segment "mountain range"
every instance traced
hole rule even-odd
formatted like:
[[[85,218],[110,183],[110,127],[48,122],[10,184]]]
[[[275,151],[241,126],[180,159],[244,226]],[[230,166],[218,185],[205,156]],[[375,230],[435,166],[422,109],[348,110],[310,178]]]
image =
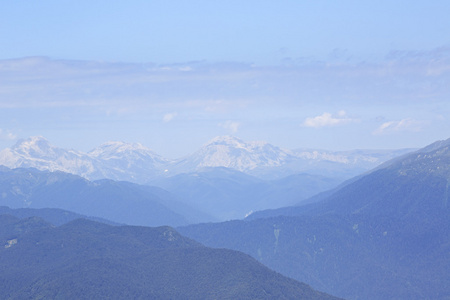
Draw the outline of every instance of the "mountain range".
[[[37,217],[21,219],[8,215],[0,215],[0,285],[3,299],[212,299],[338,299],[316,291],[308,286],[270,270],[247,255],[233,250],[207,248],[196,242],[182,236],[171,227],[155,227],[111,226],[83,219],[78,219],[57,227]]]
[[[384,151],[363,151],[335,152],[312,150],[287,150],[262,142],[246,142],[230,136],[214,138],[198,151],[181,159],[173,160],[166,159],[139,144],[128,144],[121,142],[108,142],[87,153],[55,147],[42,137],[34,137],[20,141],[16,145],[0,152],[0,164],[10,168],[35,168],[42,171],[60,171],[80,176],[92,182],[103,179],[107,179],[160,187],[168,192],[163,198],[172,200],[155,202],[158,206],[162,204],[179,214],[181,205],[192,208],[182,215],[190,221],[204,222],[214,220],[220,221],[241,218],[254,211],[277,208],[292,205],[316,194],[335,187],[347,177],[365,171],[371,166],[375,166],[387,159],[401,154],[408,150]],[[74,199],[66,202],[65,197],[79,195],[75,193],[60,195],[59,203],[66,203],[62,206],[54,201],[52,207],[68,209],[67,203],[74,203]],[[72,206],[71,209],[79,213],[86,213],[85,208]],[[122,219],[109,215],[111,219],[117,222],[126,222],[130,219]],[[180,224],[170,218],[167,224],[174,225]],[[127,224],[153,224],[164,225],[161,223],[133,223]],[[19,206],[12,207],[28,207],[26,202]],[[172,205],[175,198],[180,205]],[[97,217],[108,217],[105,212]],[[121,195],[125,198],[125,193],[119,193],[114,196]],[[7,205],[4,198],[1,205]],[[91,188],[100,183],[90,184]],[[193,208],[198,212],[191,214]],[[67,187],[71,191],[74,187]]]
[[[350,180],[331,193],[327,192],[322,195],[317,195],[311,205],[302,205],[258,212],[251,216],[252,219],[279,215],[326,214],[385,216],[398,219],[410,219],[417,218],[423,220],[424,216],[430,219],[435,217],[450,216],[449,204],[450,190],[450,139],[443,141],[439,141],[411,153],[387,162],[383,164],[359,178]]]
[[[108,142],[89,152],[85,153],[79,151],[60,148],[52,145],[44,137],[31,137],[31,138],[18,141],[13,147],[5,149],[0,152],[0,164],[10,168],[35,168],[40,170],[55,171],[60,171],[73,174],[78,175],[90,180],[105,179],[122,180],[139,183],[142,183],[155,176],[159,176],[169,161],[161,157],[155,153],[139,144],[128,144],[121,142]]]
[[[57,171],[53,172],[36,170],[31,168],[19,168],[11,170],[5,167],[0,167],[0,205],[7,206],[11,208],[58,208],[89,216],[106,219],[123,224],[152,226],[171,225],[176,226],[211,220],[212,218],[182,202],[170,193],[160,188],[140,185],[127,182],[120,182],[106,179],[94,181],[90,181],[79,176]]]
[[[91,181],[79,176],[58,171],[42,171],[32,168],[23,168],[11,169],[0,166],[0,205],[8,206],[12,208],[60,208],[87,215],[109,219],[115,222],[133,225],[144,225],[148,226],[167,225],[176,226],[186,224],[242,218],[250,212],[261,209],[274,208],[293,204],[307,196],[313,195],[317,189],[322,190],[336,186],[338,181],[318,176],[301,174],[274,181],[265,181],[238,171],[226,168],[207,168],[196,173],[181,174],[154,182],[158,187],[106,179]]]
[[[28,139],[18,141],[13,147],[4,149],[0,153],[0,164],[10,168],[31,167],[41,170],[60,171],[75,174],[91,180],[108,179],[128,181],[145,185],[153,179],[177,175],[181,173],[192,173],[207,167],[225,167],[264,179],[276,179],[299,173],[309,173],[327,176],[349,178],[374,167],[391,158],[407,153],[411,149],[393,150],[362,150],[335,152],[319,150],[288,150],[277,147],[265,142],[246,142],[234,137],[222,136],[213,139],[196,152],[179,159],[173,160],[164,158],[138,143],[130,144],[122,142],[107,142],[87,153],[60,148],[52,145],[44,137],[32,137]]]
[[[179,226],[176,231],[169,227],[149,228],[126,226],[113,227],[86,220],[64,220],[59,211],[46,212],[64,224],[57,227],[37,218],[20,219],[0,214],[0,237],[5,245],[0,250],[0,283],[8,298],[39,297],[110,297],[113,293],[127,297],[178,298],[182,295],[194,298],[252,298],[287,299],[329,297],[295,281],[304,282],[317,290],[348,299],[447,299],[450,294],[450,208],[449,204],[450,160],[450,139],[394,158],[338,185],[334,181],[332,189],[305,200],[298,193],[308,194],[299,183],[324,185],[330,178],[304,173],[269,180],[249,174],[259,167],[238,171],[239,166],[200,166],[199,160],[188,168],[185,160],[171,166],[187,169],[196,167],[192,172],[150,179],[168,189],[108,179],[93,180],[60,171],[36,170],[25,164],[23,168],[0,167],[0,204],[16,208],[44,208],[55,207],[120,223],[154,226],[164,224]],[[253,212],[244,219],[218,223],[207,223],[185,226],[206,216],[196,208],[202,207],[216,216],[222,212],[233,213],[232,209],[242,212],[261,203],[261,207],[284,203],[291,193],[293,206]],[[22,151],[23,156],[33,156],[37,162],[79,155],[73,151],[65,154],[57,149],[49,150],[45,143],[37,148],[31,146]],[[113,146],[108,153],[97,152],[97,162],[112,160],[117,165],[123,162],[121,157],[137,157],[133,151],[118,155]],[[296,280],[291,280],[260,267],[240,253],[224,249],[238,250],[245,253],[272,269]],[[30,210],[12,211],[17,216],[29,216]],[[285,166],[290,164],[271,159],[270,164]],[[179,235],[178,232],[207,246],[202,246]],[[223,147],[219,139],[211,147],[220,152],[217,147]],[[168,166],[161,157],[152,163]],[[243,157],[244,150],[227,157]],[[0,212],[11,212],[10,208],[1,208]],[[31,214],[46,215],[40,210]],[[63,294],[50,294],[59,290]]]
[[[306,204],[252,213],[246,219],[217,223],[192,225],[177,229],[183,234],[212,247],[233,249],[247,253],[278,272],[308,284],[317,289],[348,299],[450,299],[450,208],[449,202],[450,162],[450,140],[439,141],[422,149],[384,163],[370,172],[348,181],[333,190],[315,197]]]
[[[168,191],[190,205],[211,215],[218,220],[243,219],[246,215],[255,211],[292,205],[318,193],[332,188],[339,184],[341,180],[318,175],[304,174],[297,174],[274,180],[265,180],[233,169],[222,167],[206,167],[192,173],[183,173],[170,177],[163,177],[150,183]]]

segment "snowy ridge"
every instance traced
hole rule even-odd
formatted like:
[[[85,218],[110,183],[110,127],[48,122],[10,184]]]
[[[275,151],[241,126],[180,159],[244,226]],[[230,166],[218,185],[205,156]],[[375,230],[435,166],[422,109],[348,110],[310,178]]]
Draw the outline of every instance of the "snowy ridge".
[[[108,142],[87,153],[89,156],[93,158],[101,161],[115,168],[131,169],[135,168],[142,169],[160,169],[170,162],[170,160],[166,159],[140,144],[138,143]]]
[[[215,138],[201,148],[200,150],[178,162],[178,166],[182,166],[186,169],[197,170],[204,167],[225,167],[230,168],[244,172],[260,167],[273,167],[280,166],[287,161],[290,156],[287,152],[269,144],[264,142],[245,142],[236,138],[228,136]]]
[[[92,180],[106,178],[117,180],[124,180],[142,183],[149,178],[160,172],[168,161],[146,148],[139,144],[128,144],[121,142],[108,142],[93,150],[88,153],[84,153],[73,150],[69,150],[52,146],[44,137],[32,137],[25,140],[20,140],[11,148],[7,148],[0,152],[0,164],[10,168],[31,167],[41,170],[60,171],[75,174]]]
[[[364,150],[342,151],[337,151],[335,152],[323,150],[299,149],[292,152],[294,156],[302,159],[315,160],[323,160],[340,163],[347,164],[355,164],[365,162],[372,163],[376,163],[380,161],[384,161],[386,156],[391,157],[395,157],[397,152],[412,151],[412,149],[392,150]]]
[[[0,164],[12,168],[21,168],[33,167],[41,170],[58,171],[62,171],[79,175],[86,177],[95,171],[96,167],[95,162],[88,156],[80,152],[73,150],[67,150],[52,146],[44,137],[32,137],[26,140],[20,140],[11,148],[7,148],[0,152]]]
[[[120,159],[126,157],[132,159],[140,159],[143,157],[147,157],[152,159],[155,161],[165,162],[169,161],[165,159],[139,143],[110,142],[106,142],[88,153],[89,156],[105,160],[112,159]]]
[[[276,178],[304,172],[313,172],[323,174],[346,170],[346,176],[353,176],[375,167],[385,161],[412,150],[409,149],[392,151],[386,150],[361,150],[334,152],[330,151],[305,149],[297,150],[288,150],[277,147],[265,142],[247,142],[231,136],[215,137],[194,153],[178,160],[169,160],[138,143],[110,142],[105,143],[87,153],[55,147],[42,137],[31,137],[25,140],[18,141],[15,145],[0,152],[0,164],[10,168],[31,167],[41,170],[60,171],[79,175],[91,180],[106,178],[116,180],[121,180],[144,184],[156,178],[171,176],[182,173],[189,173],[196,172],[206,167],[225,167],[263,178],[271,177]]]

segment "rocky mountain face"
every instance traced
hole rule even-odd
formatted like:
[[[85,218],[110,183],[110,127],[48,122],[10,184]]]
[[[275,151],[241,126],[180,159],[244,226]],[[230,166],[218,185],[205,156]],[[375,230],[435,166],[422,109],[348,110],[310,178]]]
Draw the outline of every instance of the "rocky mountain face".
[[[450,207],[449,203],[450,161],[450,140],[437,142],[413,153],[389,161],[369,173],[349,181],[333,191],[316,198],[319,202],[254,213],[244,220],[212,224],[202,224],[179,228],[181,233],[212,247],[235,249],[247,253],[278,272],[309,284],[313,287],[347,299],[447,299],[450,294]]]

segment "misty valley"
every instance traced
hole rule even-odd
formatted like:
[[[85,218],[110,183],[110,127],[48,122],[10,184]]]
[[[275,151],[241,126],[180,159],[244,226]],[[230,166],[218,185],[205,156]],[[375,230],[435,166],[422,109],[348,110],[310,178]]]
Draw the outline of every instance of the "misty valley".
[[[0,238],[3,245],[0,249],[0,288],[4,299],[136,299],[448,299],[450,292],[450,191],[450,139],[436,142],[424,148],[389,151],[364,150],[341,152],[314,150],[287,150],[265,143],[247,142],[227,136],[215,138],[194,154],[175,160],[165,159],[139,144],[109,142],[87,153],[55,147],[42,137],[30,138],[0,152],[0,224]]]

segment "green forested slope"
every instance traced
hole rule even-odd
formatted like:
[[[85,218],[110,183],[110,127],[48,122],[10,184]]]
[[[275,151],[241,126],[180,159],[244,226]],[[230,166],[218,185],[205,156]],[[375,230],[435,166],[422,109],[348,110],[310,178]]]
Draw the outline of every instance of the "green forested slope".
[[[336,299],[315,291],[306,285],[271,271],[247,255],[236,251],[221,249],[210,249],[180,235],[170,227],[160,227],[156,228],[123,226],[111,226],[81,219],[56,227],[38,218],[19,219],[4,214],[0,218],[0,236],[2,244],[0,251],[0,289],[3,299]]]

